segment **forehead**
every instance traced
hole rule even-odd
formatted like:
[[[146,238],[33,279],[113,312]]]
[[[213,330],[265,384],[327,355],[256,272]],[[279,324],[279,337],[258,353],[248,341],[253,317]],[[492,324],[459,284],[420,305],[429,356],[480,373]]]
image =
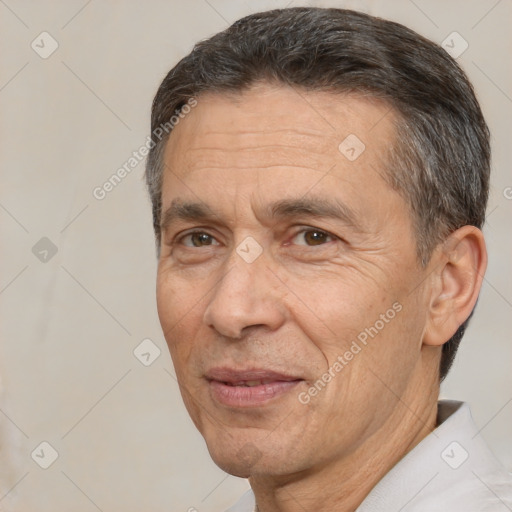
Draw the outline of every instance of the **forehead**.
[[[197,98],[198,104],[172,131],[166,147],[165,160],[174,173],[194,171],[206,166],[238,167],[246,160],[247,164],[263,167],[275,164],[278,159],[284,164],[290,159],[314,170],[323,170],[327,162],[335,163],[341,155],[353,162],[361,152],[362,159],[360,164],[373,158],[374,162],[384,160],[390,145],[394,143],[394,111],[386,102],[369,97],[319,91],[307,91],[297,88],[260,83],[243,92],[229,93],[205,93]]]
[[[386,103],[372,98],[328,92],[309,92],[289,87],[260,84],[241,93],[227,94],[205,94],[197,97],[197,105],[174,128],[165,148],[162,205],[165,212],[175,200],[202,203],[231,222],[246,217],[248,204],[258,212],[263,212],[270,204],[282,200],[296,201],[314,195],[317,201],[338,200],[362,218],[363,223],[376,229],[393,208],[405,212],[402,200],[388,184],[386,177],[387,154],[394,141],[394,110]]]

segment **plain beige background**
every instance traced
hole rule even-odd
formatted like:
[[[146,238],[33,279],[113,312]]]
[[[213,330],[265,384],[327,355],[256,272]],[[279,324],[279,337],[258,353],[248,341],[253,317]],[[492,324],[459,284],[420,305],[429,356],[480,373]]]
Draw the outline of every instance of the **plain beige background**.
[[[225,474],[212,463],[203,442],[183,407],[157,316],[154,296],[156,263],[149,204],[142,180],[143,162],[101,201],[92,194],[147,141],[151,100],[164,74],[198,41],[222,29],[242,15],[269,8],[304,5],[352,7],[401,22],[440,43],[455,30],[470,45],[458,59],[473,81],[493,134],[494,160],[489,215],[485,228],[491,260],[477,310],[454,368],[442,389],[443,396],[470,401],[476,421],[497,456],[512,469],[512,386],[510,329],[512,312],[511,253],[512,186],[510,147],[512,96],[510,65],[512,4],[508,0],[436,1],[415,0],[322,2],[230,0],[70,1],[2,0],[0,4],[0,146],[1,177],[0,205],[2,260],[0,272],[1,329],[0,364],[0,509],[8,511],[185,511],[193,507],[200,512],[222,511],[248,487],[247,482]],[[133,350],[148,337],[162,353],[147,367],[134,356]],[[30,45],[35,40],[40,52],[51,49],[51,40],[40,34],[46,30],[59,46],[49,58],[42,58]],[[44,440],[54,448],[59,456],[47,470],[39,466],[52,455]],[[46,236],[58,250],[53,256],[48,241],[36,243]]]

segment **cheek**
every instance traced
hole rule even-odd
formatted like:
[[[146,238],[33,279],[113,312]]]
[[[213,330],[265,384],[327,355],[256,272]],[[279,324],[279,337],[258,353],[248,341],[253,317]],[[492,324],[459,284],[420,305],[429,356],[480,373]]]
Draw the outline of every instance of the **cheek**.
[[[157,302],[157,310],[159,319],[165,336],[175,323],[176,323],[175,318],[177,311],[176,312],[177,301],[176,299],[178,295],[177,291],[170,285],[170,281],[165,278],[159,270],[157,278],[156,296]]]
[[[188,358],[188,352],[191,345],[190,341],[194,335],[194,326],[198,326],[202,315],[200,310],[202,306],[201,297],[196,287],[191,286],[183,280],[159,271],[157,278],[157,286],[156,293],[158,314],[164,336],[166,340],[175,365]]]
[[[192,280],[181,274],[179,270],[172,268],[165,260],[161,260],[158,267],[156,286],[157,309],[162,325],[171,326],[176,325],[181,321],[188,311],[192,312],[194,305],[200,306],[197,303],[200,298],[195,296],[200,294],[201,287],[200,283],[195,284]]]
[[[290,287],[294,286],[295,296],[303,298],[304,305],[296,309],[294,320],[312,343],[313,350],[310,355],[315,364],[316,377],[330,379],[329,372],[334,376],[328,386],[329,390],[323,397],[328,401],[351,401],[357,397],[364,402],[372,399],[376,386],[380,389],[382,385],[374,374],[381,376],[387,381],[406,380],[419,355],[422,321],[418,314],[419,307],[414,297],[394,286],[391,279],[385,287],[380,281],[348,271],[342,279],[339,275],[315,280],[317,285],[311,288],[311,281],[303,280],[287,280]],[[395,374],[400,367],[400,375]]]
[[[300,279],[287,280],[290,286],[298,298],[295,319],[302,329],[324,354],[327,360],[331,361],[348,350],[352,341],[356,340],[359,335],[364,342],[365,330],[379,320],[379,315],[385,313],[389,310],[396,299],[392,294],[386,291],[390,287],[381,286],[375,281],[363,278],[347,271],[343,276],[330,274],[318,277],[314,280]],[[311,286],[311,282],[315,282],[316,286]]]

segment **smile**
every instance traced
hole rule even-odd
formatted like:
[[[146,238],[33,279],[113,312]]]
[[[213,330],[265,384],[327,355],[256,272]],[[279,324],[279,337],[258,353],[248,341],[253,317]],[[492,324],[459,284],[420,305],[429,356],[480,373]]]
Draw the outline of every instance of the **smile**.
[[[216,368],[207,373],[207,377],[211,397],[216,402],[227,407],[241,408],[260,407],[267,404],[288,393],[304,380],[294,376],[285,375],[275,372],[261,369],[242,371],[234,370],[227,368]]]

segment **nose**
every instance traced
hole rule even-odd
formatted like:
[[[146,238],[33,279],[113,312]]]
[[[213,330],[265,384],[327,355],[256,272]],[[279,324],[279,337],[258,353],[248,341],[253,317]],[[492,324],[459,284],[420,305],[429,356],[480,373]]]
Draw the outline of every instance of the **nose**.
[[[285,309],[279,291],[283,285],[268,266],[263,254],[255,261],[248,263],[234,251],[230,258],[225,272],[213,290],[203,318],[205,323],[223,336],[235,339],[241,339],[250,328],[263,327],[273,331],[278,329],[285,322]]]

